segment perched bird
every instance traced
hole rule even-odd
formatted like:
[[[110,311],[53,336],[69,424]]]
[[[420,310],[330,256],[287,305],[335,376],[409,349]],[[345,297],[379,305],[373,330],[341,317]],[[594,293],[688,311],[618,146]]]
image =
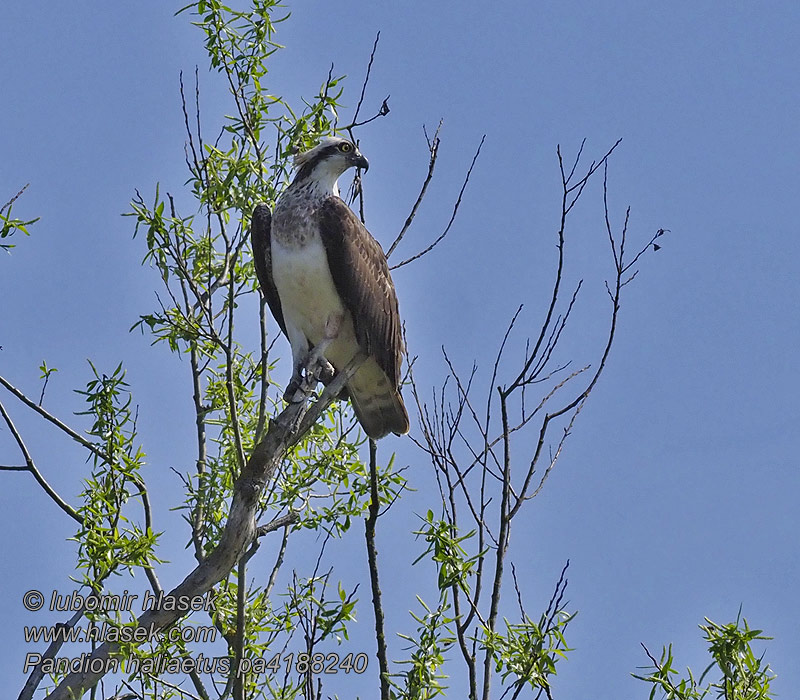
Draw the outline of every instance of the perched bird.
[[[345,386],[358,420],[368,436],[376,440],[390,433],[405,434],[409,429],[409,419],[400,391],[403,338],[397,298],[383,249],[339,196],[338,179],[351,166],[368,170],[368,161],[348,139],[328,136],[315,147],[295,157],[296,174],[290,185],[278,198],[273,214],[265,204],[257,205],[252,215],[251,236],[255,266],[261,289],[278,324],[291,343],[294,372],[283,398],[294,401],[303,381],[303,370],[319,373],[327,384],[335,372],[343,370],[356,356],[364,360]]]

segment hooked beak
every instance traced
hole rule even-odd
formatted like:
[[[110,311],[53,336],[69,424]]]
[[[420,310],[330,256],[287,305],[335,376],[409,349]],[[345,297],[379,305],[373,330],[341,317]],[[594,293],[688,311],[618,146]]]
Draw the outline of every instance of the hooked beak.
[[[353,163],[357,168],[362,169],[366,172],[369,168],[369,162],[360,152],[356,152],[353,159]]]

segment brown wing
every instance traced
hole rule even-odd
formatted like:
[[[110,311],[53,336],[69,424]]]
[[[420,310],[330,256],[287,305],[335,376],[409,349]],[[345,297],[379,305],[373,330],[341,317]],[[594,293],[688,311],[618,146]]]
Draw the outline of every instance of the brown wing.
[[[334,284],[346,307],[351,310],[356,336],[362,348],[373,357],[396,389],[399,385],[403,350],[402,331],[397,298],[385,255],[379,243],[375,240],[348,206],[339,197],[330,197],[318,210],[320,232],[325,247]]]
[[[251,217],[251,226],[250,233],[254,264],[262,292],[274,317],[286,336],[286,328],[279,296],[272,275],[271,244],[271,212],[268,205],[262,203],[256,206]]]

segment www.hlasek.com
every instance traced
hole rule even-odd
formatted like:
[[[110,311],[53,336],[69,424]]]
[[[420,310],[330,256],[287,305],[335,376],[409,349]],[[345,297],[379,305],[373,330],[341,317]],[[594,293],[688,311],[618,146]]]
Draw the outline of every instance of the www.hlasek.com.
[[[61,624],[50,626],[24,626],[23,631],[25,643],[52,642],[138,643],[153,641],[158,637],[164,637],[173,642],[215,642],[218,632],[214,626],[176,626],[162,631],[153,625],[142,627],[115,624],[106,622],[91,622],[84,627],[80,626],[72,627]]]

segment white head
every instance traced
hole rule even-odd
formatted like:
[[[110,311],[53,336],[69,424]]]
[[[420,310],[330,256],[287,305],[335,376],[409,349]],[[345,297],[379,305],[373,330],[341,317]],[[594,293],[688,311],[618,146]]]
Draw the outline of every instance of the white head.
[[[362,168],[366,171],[369,167],[368,161],[351,141],[340,137],[325,137],[313,148],[295,156],[294,161],[297,173],[292,184],[298,184],[311,179],[316,186],[328,191],[338,194],[337,180],[346,170],[352,167]]]

